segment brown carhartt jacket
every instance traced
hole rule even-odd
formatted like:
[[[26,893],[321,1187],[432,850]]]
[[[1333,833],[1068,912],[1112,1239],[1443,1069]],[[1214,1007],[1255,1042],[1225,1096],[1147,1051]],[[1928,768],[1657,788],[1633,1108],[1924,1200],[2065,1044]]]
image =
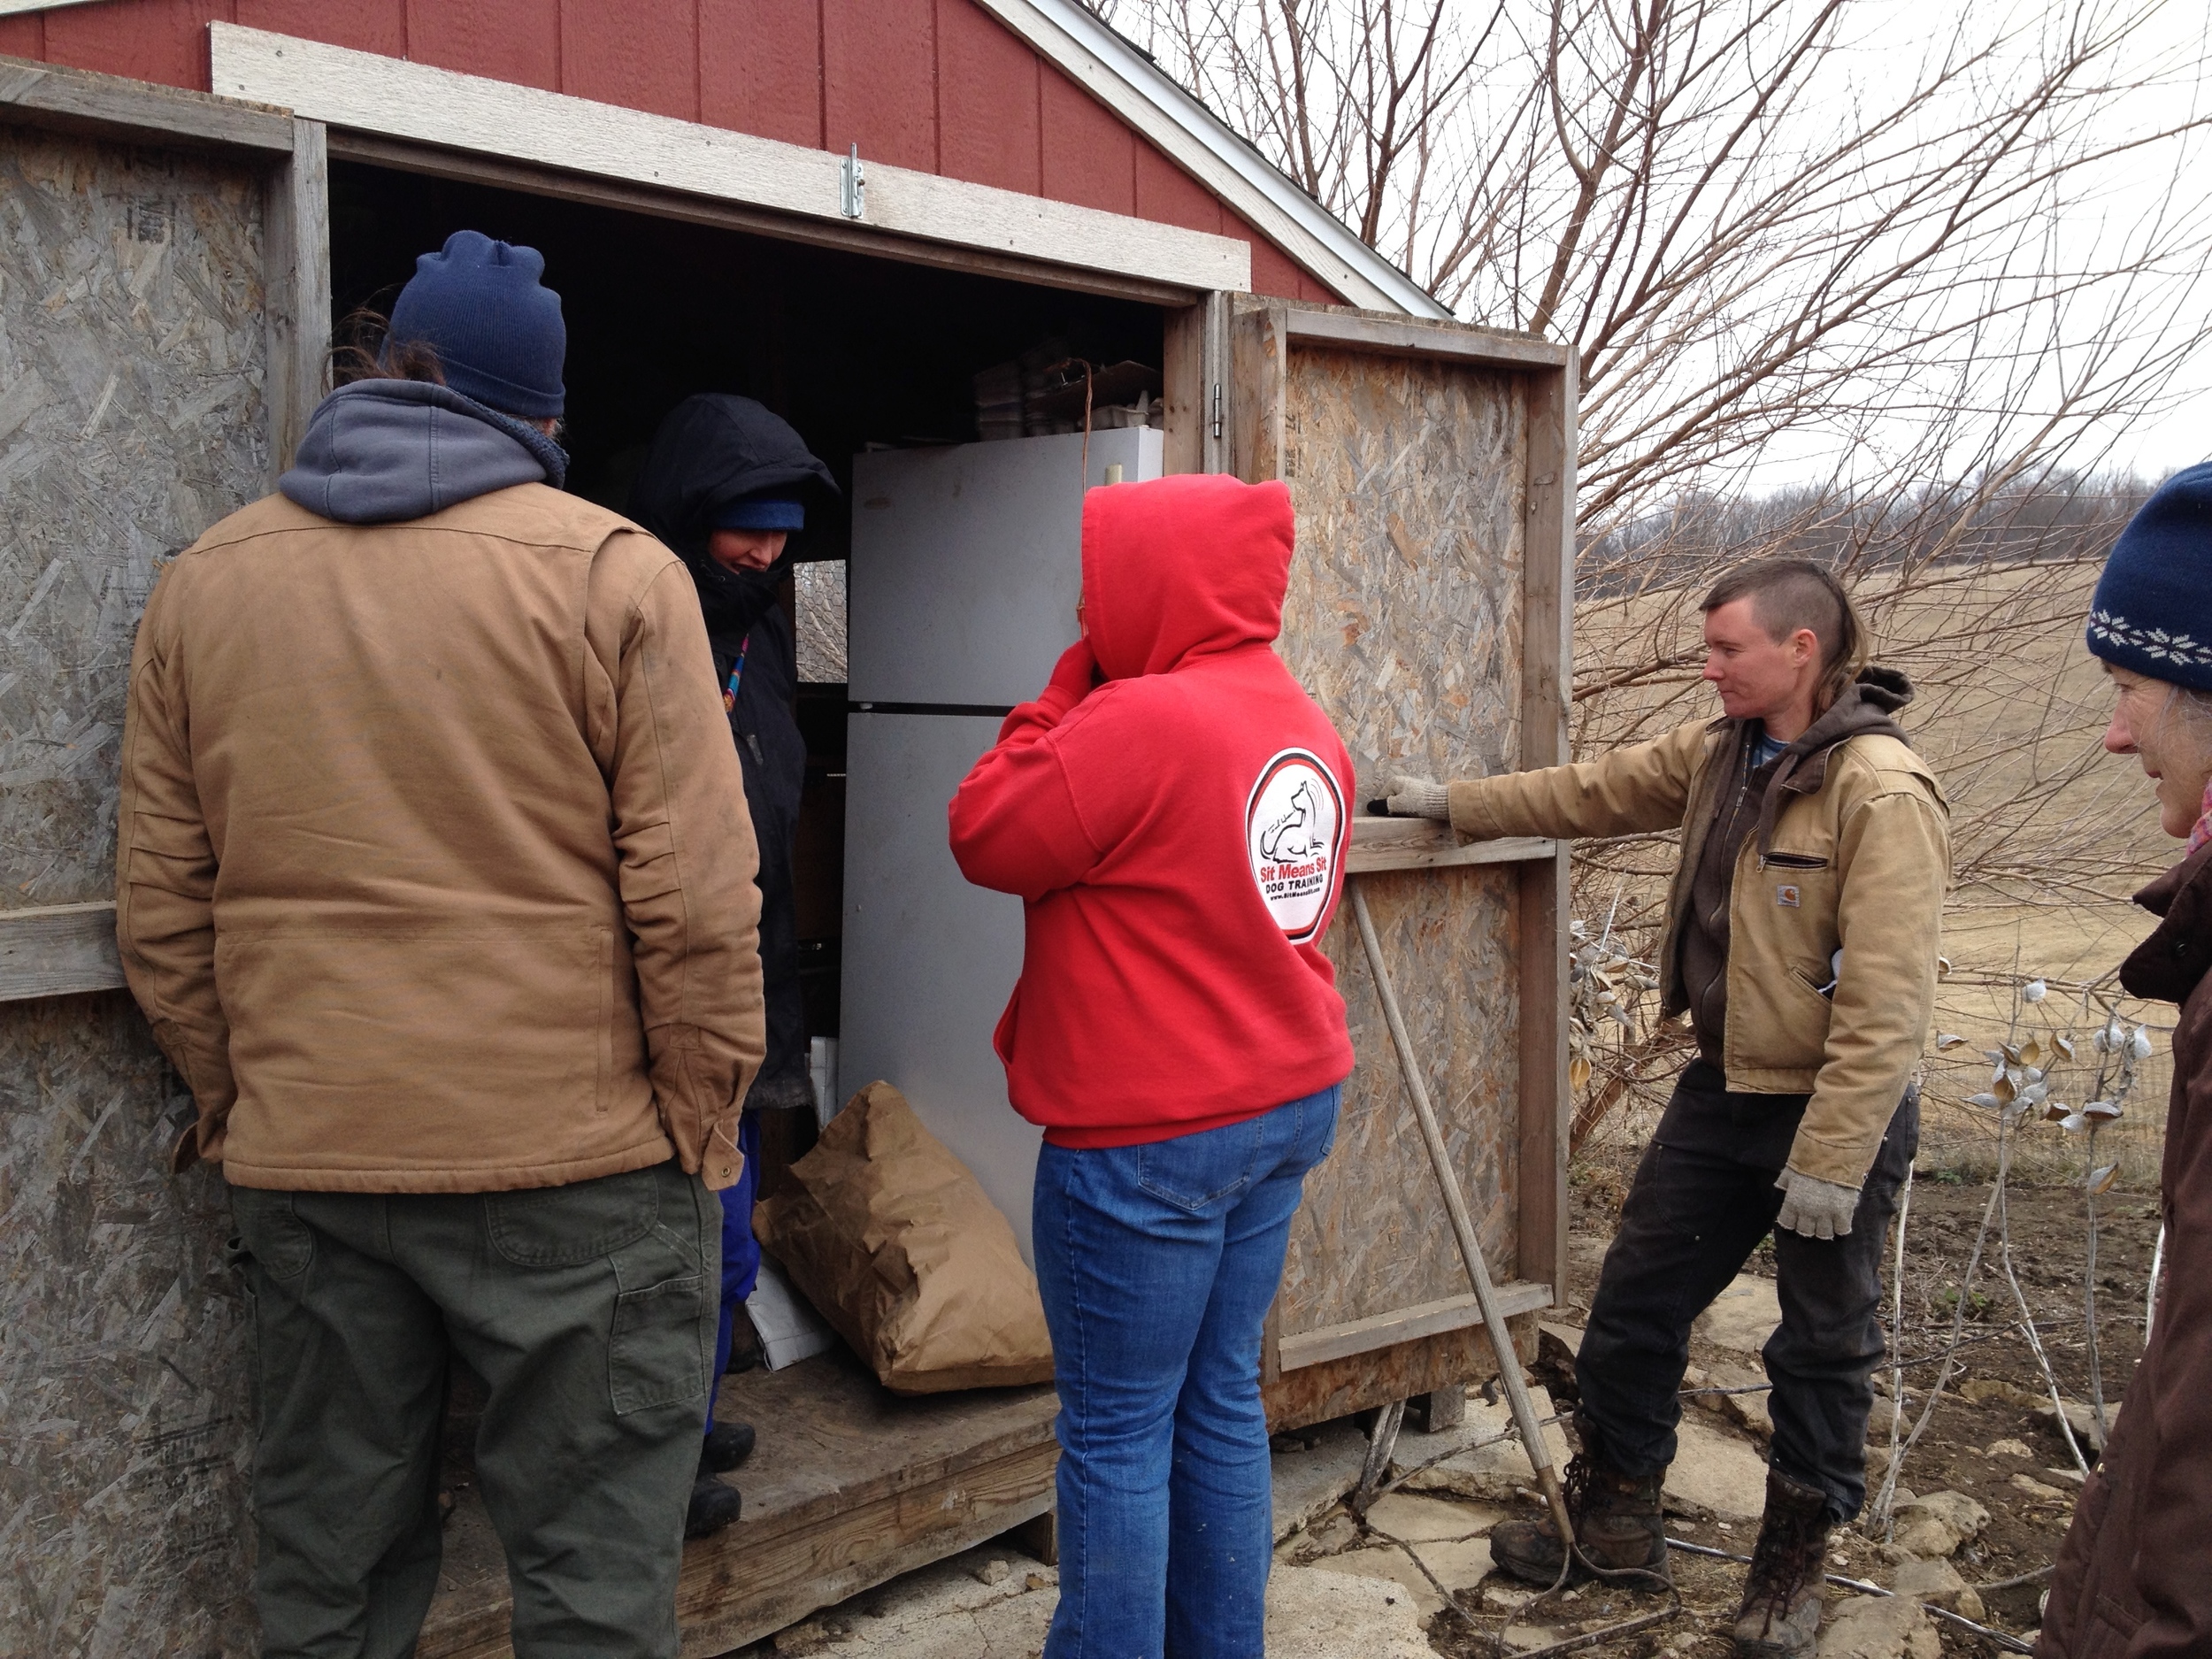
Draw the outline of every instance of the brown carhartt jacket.
[[[1814,1179],[1860,1187],[1923,1052],[1932,1014],[1942,902],[1949,875],[1947,809],[1933,775],[1899,737],[1867,731],[1794,764],[1778,762],[1755,833],[1746,835],[1735,867],[1728,913],[1723,1069],[1731,1092],[1811,1096],[1793,1141],[1787,1167]],[[1690,726],[1590,762],[1449,784],[1451,825],[1468,836],[1610,836],[1682,827],[1686,833],[1659,956],[1663,1012],[1671,1018],[1686,1009],[1678,951],[1703,839],[1716,818],[1714,797],[1741,726],[1727,720]],[[1842,978],[1827,996],[1832,954],[1843,949]]]
[[[178,1159],[220,1158],[228,1180],[246,1187],[369,1192],[473,1192],[559,1185],[679,1159],[716,1188],[737,1179],[736,1116],[764,1048],[755,842],[692,582],[672,554],[617,515],[541,484],[527,482],[396,524],[337,524],[273,495],[223,520],[177,559],[155,588],[133,654],[122,764],[117,924],[127,980],[199,1106]]]
[[[2161,1179],[2161,1210],[2166,1237],[2163,1273],[2151,1330],[2101,1465],[2089,1477],[2058,1559],[2036,1653],[2039,1659],[2175,1659],[2212,1654],[2212,847],[2200,849],[2137,895],[2136,901],[2164,919],[2122,967],[2122,983],[2131,995],[2179,1003]]]

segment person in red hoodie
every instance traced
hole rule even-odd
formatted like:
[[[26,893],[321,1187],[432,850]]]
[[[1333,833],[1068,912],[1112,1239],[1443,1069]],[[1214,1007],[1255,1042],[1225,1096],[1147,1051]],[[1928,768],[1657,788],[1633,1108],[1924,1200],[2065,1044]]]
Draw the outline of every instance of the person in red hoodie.
[[[1082,639],[1063,656],[1041,698],[1013,710],[950,804],[951,850],[970,881],[1025,899],[1025,966],[995,1037],[1015,1110],[1046,1130],[1035,1176],[1032,1234],[1060,1392],[1058,1500],[1061,1591],[1046,1657],[1260,1659],[1271,1540],[1269,1449],[1258,1386],[1262,1323],[1278,1286],[1304,1175],[1329,1153],[1352,1048],[1322,937],[1341,892],[1354,772],[1334,729],[1275,654],[1294,536],[1286,488],[1194,474],[1091,490],[1082,530]]]

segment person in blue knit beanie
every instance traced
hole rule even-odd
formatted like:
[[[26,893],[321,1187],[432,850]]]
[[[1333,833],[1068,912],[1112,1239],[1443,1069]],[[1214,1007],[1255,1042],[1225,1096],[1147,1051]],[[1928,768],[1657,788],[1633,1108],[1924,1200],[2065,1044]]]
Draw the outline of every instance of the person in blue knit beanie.
[[[507,415],[534,421],[558,418],[565,413],[564,369],[566,337],[559,296],[541,284],[545,261],[539,251],[465,229],[450,234],[441,251],[419,256],[416,274],[403,288],[392,311],[386,349],[418,343],[432,348],[449,388]]]
[[[2092,600],[2086,641],[2111,680],[2116,706],[2102,742],[2110,753],[2135,757],[2154,784],[2164,833],[2188,844],[2183,859],[2134,896],[2160,923],[2119,968],[2119,984],[2131,997],[2177,1004],[2160,1192],[2165,1264],[2146,1319],[2144,1347],[2101,1459],[2086,1481],[2055,1567],[2037,1647],[2038,1659],[2088,1659],[2089,1655],[2212,1653],[2212,1573],[2206,1572],[2205,1542],[2212,1534],[2212,1110],[2206,1102],[2212,1087],[2212,463],[2170,477],[2131,519],[2114,545]],[[2095,1038],[2101,1048],[2125,1048],[2139,1060],[2153,1052],[2147,1026],[2130,1032],[2113,1015]]]

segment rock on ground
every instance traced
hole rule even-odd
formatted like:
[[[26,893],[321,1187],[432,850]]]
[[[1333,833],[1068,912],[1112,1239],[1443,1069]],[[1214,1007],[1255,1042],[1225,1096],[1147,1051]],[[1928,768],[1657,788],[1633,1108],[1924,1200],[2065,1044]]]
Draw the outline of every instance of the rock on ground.
[[[1901,1549],[1925,1560],[1947,1557],[1978,1535],[1989,1522],[1989,1513],[1980,1503],[1964,1494],[1947,1490],[1898,1502],[1895,1509],[1895,1545]]]
[[[1382,1532],[1410,1543],[1455,1541],[1483,1536],[1505,1515],[1502,1509],[1479,1504],[1448,1501],[1399,1491],[1383,1494],[1370,1507],[1367,1518],[1371,1526]]]
[[[775,1654],[818,1655],[842,1659],[1033,1659],[1041,1651],[1056,1599],[1056,1573],[1000,1545],[986,1545],[911,1572],[780,1633],[772,1645]]]
[[[1696,1513],[1708,1511],[1726,1521],[1756,1520],[1763,1511],[1767,1465],[1758,1453],[1745,1443],[1721,1432],[1686,1418],[1678,1428],[1678,1453],[1665,1478],[1664,1494],[1671,1507]]]
[[[1393,1478],[1407,1474],[1406,1490],[1448,1493],[1485,1503],[1511,1502],[1518,1491],[1534,1488],[1533,1468],[1517,1439],[1476,1448],[1476,1444],[1504,1432],[1513,1425],[1509,1407],[1502,1398],[1494,1406],[1478,1397],[1469,1399],[1463,1425],[1439,1434],[1402,1433],[1392,1463]],[[1563,1471],[1571,1453],[1563,1432],[1555,1423],[1542,1431],[1555,1469]],[[1547,1389],[1534,1386],[1528,1390],[1538,1417],[1551,1417],[1555,1409]],[[1455,1445],[1474,1447],[1431,1467],[1409,1473]]]
[[[1694,1333],[1717,1347],[1745,1355],[1756,1356],[1780,1322],[1780,1309],[1773,1279],[1740,1273],[1695,1323]]]
[[[1356,1654],[1362,1659],[1434,1659],[1417,1606],[1396,1582],[1315,1567],[1276,1568],[1270,1580],[1266,1640],[1270,1659],[1344,1659]]]
[[[1818,1659],[1940,1659],[1941,1645],[1930,1617],[1915,1603],[1901,1598],[1869,1596],[1849,1596],[1834,1609],[1832,1619],[1818,1640]]]
[[[1299,1432],[1297,1438],[1307,1444],[1302,1450],[1279,1450],[1272,1455],[1273,1535],[1278,1544],[1294,1532],[1312,1523],[1358,1485],[1369,1443],[1350,1422],[1339,1420]]]
[[[1898,1564],[1889,1586],[1898,1596],[1945,1609],[1978,1623],[1985,1618],[1985,1607],[1975,1590],[1965,1583],[1949,1561],[1910,1559]]]

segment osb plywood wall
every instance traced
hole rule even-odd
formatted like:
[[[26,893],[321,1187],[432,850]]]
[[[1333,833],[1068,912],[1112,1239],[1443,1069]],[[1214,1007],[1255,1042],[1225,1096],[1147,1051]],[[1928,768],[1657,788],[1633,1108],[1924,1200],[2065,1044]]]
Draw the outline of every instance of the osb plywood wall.
[[[1444,778],[1502,770],[1517,761],[1526,436],[1525,403],[1513,377],[1435,362],[1292,347],[1284,391],[1284,466],[1297,512],[1298,545],[1281,648],[1287,663],[1334,719],[1358,770],[1361,799],[1380,794],[1397,770]],[[1448,1144],[1496,1279],[1514,1277],[1519,1087],[1514,875],[1478,868],[1361,878]],[[1348,905],[1325,941],[1348,1003],[1358,1066],[1347,1089],[1336,1155],[1311,1178],[1295,1225],[1279,1311],[1283,1335],[1363,1319],[1469,1290]]]
[[[265,488],[261,225],[258,181],[220,163],[0,127],[0,910],[111,897],[118,755],[131,641],[158,560]],[[221,1264],[227,1219],[219,1176],[168,1177],[165,1155],[185,1107],[130,998],[119,993],[0,1005],[0,1655],[116,1656],[250,1653],[244,1321],[240,1294]]]

